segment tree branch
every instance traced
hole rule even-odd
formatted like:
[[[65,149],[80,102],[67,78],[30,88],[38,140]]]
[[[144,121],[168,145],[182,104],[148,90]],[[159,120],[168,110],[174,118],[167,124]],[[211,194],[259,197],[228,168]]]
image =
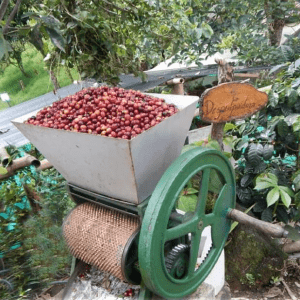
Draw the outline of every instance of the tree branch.
[[[10,1],[11,0],[3,0],[0,7],[0,20],[1,22],[7,10],[8,5]]]
[[[10,14],[5,25],[3,29],[3,35],[7,34],[9,27],[9,26],[11,22],[15,16],[18,10],[22,0],[17,0],[17,1],[14,8]]]
[[[2,20],[4,16],[7,9],[8,3],[9,5],[10,0],[3,0],[0,6],[0,21]]]

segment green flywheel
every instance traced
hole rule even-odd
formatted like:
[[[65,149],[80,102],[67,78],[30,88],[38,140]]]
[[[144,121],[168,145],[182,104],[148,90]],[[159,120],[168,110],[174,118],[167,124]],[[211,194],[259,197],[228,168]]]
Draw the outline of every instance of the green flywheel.
[[[235,181],[233,169],[227,158],[220,151],[200,147],[186,152],[179,157],[168,169],[158,183],[149,201],[143,220],[140,235],[138,251],[140,271],[145,285],[153,292],[165,298],[181,298],[194,292],[209,274],[221,254],[230,229],[231,222],[226,216],[228,210],[235,207]],[[191,199],[196,199],[194,204],[188,203],[192,208],[183,215],[179,200],[183,190],[191,180],[198,181],[199,193]],[[206,227],[210,227],[211,237],[212,242],[208,251],[199,264],[198,258],[202,232]],[[211,203],[213,198],[213,206]]]

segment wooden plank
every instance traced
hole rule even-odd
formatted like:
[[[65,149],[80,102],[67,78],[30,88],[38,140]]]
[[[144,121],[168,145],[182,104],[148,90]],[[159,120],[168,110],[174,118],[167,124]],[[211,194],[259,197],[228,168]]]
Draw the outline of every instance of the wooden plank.
[[[265,92],[260,92],[251,85],[247,83],[227,82],[229,83],[224,83],[205,91],[202,95],[200,101],[201,111],[201,117],[203,121],[215,123],[222,123],[237,119],[242,119],[250,116],[264,107],[268,101],[268,96]]]

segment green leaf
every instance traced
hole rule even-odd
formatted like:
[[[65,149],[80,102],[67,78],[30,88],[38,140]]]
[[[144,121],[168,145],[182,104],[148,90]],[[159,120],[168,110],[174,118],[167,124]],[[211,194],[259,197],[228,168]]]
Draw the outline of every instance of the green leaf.
[[[295,132],[300,130],[300,122],[298,120],[297,118],[297,120],[293,125],[293,131]]]
[[[298,208],[300,205],[300,192],[299,192],[295,194],[295,203],[297,206]]]
[[[4,56],[8,56],[8,52],[11,51],[12,51],[12,49],[10,45],[4,38],[2,33],[0,33],[0,61]]]
[[[50,38],[53,44],[57,47],[62,51],[65,52],[65,41],[62,35],[55,29],[49,28],[50,27],[45,27],[45,29],[49,35]]]
[[[278,187],[274,187],[273,189],[268,192],[266,202],[267,200],[267,205],[268,207],[272,205],[278,201],[279,197],[279,189]]]
[[[289,127],[287,123],[284,120],[280,120],[277,125],[278,133],[281,137],[285,137],[289,132]]]
[[[300,190],[300,174],[299,174],[294,178],[293,182],[295,189],[296,192]]]
[[[234,148],[233,141],[234,141],[234,137],[232,136],[226,136],[223,140],[224,145],[226,145],[230,147],[230,148]]]
[[[250,144],[248,152],[248,160],[253,166],[257,165],[262,162],[260,155],[259,155],[261,150],[259,148],[258,150],[257,144],[251,143],[253,144]]]
[[[207,143],[206,147],[214,149],[219,151],[221,150],[220,147],[219,143],[215,140],[211,140],[211,141]]]
[[[281,189],[279,190],[280,192],[281,199],[284,204],[287,208],[290,206],[291,202],[291,197],[283,190]]]
[[[195,195],[187,195],[189,196],[181,195],[183,196],[179,197],[178,206],[177,208],[185,212],[191,212],[195,211],[196,206],[197,202],[197,196]]]
[[[286,186],[279,186],[279,188],[286,192],[288,194],[292,197],[294,196],[294,192],[289,188]]]
[[[279,206],[278,204],[276,211],[276,215],[279,221],[284,222],[286,225],[289,221],[289,216],[286,210],[283,206]]]
[[[249,138],[247,137],[243,137],[243,138],[238,140],[236,146],[236,150],[242,150],[242,149],[247,147],[248,146],[248,142]]]
[[[230,130],[235,129],[237,126],[234,124],[230,123],[226,123],[224,127],[224,132],[226,132]]]
[[[298,94],[296,90],[292,89],[290,92],[289,96],[288,97],[288,106],[291,107],[295,104],[298,98]]]
[[[279,99],[279,97],[277,93],[275,93],[272,89],[269,93],[268,98],[270,106],[275,107],[277,106]]]
[[[269,182],[258,182],[254,188],[254,189],[259,190],[265,189],[267,188],[274,187],[274,184],[273,184]]]
[[[0,175],[4,175],[8,173],[7,169],[1,166],[0,167]]]
[[[198,193],[198,190],[197,190],[193,188],[187,188],[187,195],[195,194]]]
[[[261,219],[264,221],[268,222],[272,222],[272,216],[273,218],[272,209],[268,207],[269,208],[267,208],[262,212]]]
[[[210,25],[206,23],[202,23],[202,28],[204,37],[206,38],[210,38],[213,34],[214,32]]]
[[[274,149],[273,145],[266,144],[263,149],[263,156],[264,160],[268,160],[272,158]]]
[[[240,183],[241,187],[246,187],[252,183],[253,179],[253,175],[249,174],[245,174],[241,179]]]

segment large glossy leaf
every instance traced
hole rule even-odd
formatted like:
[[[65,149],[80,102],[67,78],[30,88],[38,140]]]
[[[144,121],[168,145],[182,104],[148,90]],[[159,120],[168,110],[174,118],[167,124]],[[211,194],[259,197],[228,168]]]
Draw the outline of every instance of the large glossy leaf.
[[[30,33],[30,42],[34,45],[37,50],[41,52],[44,57],[46,54],[46,52],[44,50],[44,46],[42,38],[42,35],[40,31],[40,25],[38,24],[36,25],[35,25]]]
[[[283,46],[282,44],[281,49],[286,61],[293,62],[295,59],[295,54],[291,47],[284,45]]]
[[[276,107],[276,106],[278,103],[279,98],[278,94],[273,91],[272,89],[269,93],[268,98],[270,106],[275,107]]]
[[[50,27],[45,27],[45,29],[49,35],[50,38],[53,44],[57,47],[62,51],[65,52],[65,41],[63,37],[60,33],[60,32],[55,29],[49,28]]]
[[[265,144],[265,145],[263,149],[263,156],[264,160],[268,160],[272,158],[274,149],[273,145]]]
[[[300,174],[298,174],[293,181],[294,187],[296,192],[298,192],[300,189]]]
[[[278,72],[282,70],[287,68],[287,65],[285,64],[281,64],[279,65],[278,65],[270,69],[272,70],[269,71],[269,75],[274,74],[272,73]]]
[[[276,215],[279,221],[284,222],[286,225],[289,221],[289,216],[286,210],[283,206],[277,206],[276,213]]]
[[[251,189],[247,188],[243,188],[239,187],[237,189],[237,195],[239,199],[243,202],[245,202],[251,199],[252,195]]]
[[[41,16],[41,19],[45,25],[49,28],[56,29],[60,25],[60,21],[53,16],[49,15],[50,16]]]
[[[261,219],[264,221],[268,222],[272,222],[272,216],[273,218],[272,209],[269,207],[267,208],[262,212]]]
[[[279,188],[277,187],[275,187],[268,192],[266,200],[267,200],[267,205],[268,207],[272,205],[278,201],[279,199]]]
[[[257,148],[257,144],[252,143],[249,147],[248,154],[248,161],[254,166],[255,166],[262,162],[262,160],[260,156],[260,152]]]
[[[265,171],[267,167],[267,164],[264,162],[262,161],[254,167],[253,172],[255,174],[259,174]]]
[[[296,90],[295,89],[291,89],[291,90],[288,96],[288,106],[291,107],[295,104],[298,98],[298,94]]]
[[[1,32],[0,33],[0,61],[4,56],[8,56],[8,52],[11,51],[12,51],[12,49],[10,45],[4,38]]]
[[[245,174],[241,179],[240,183],[241,187],[246,187],[250,185],[252,183],[253,179],[253,175],[249,174]]]
[[[283,120],[280,120],[277,125],[278,134],[282,137],[288,136],[287,135],[289,132],[289,127],[287,123]]]

